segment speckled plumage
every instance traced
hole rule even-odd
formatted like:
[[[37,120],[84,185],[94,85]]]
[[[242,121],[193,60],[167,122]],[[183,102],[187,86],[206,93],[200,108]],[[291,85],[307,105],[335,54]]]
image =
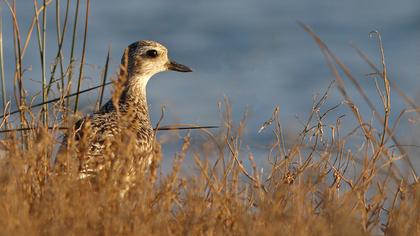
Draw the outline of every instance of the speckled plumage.
[[[102,106],[99,111],[76,122],[76,141],[83,139],[87,140],[88,144],[87,152],[81,164],[81,174],[85,175],[103,168],[100,164],[106,145],[110,144],[113,138],[123,133],[128,135],[130,139],[134,138],[136,160],[150,164],[154,145],[154,131],[150,119],[148,109],[146,93],[146,85],[150,78],[155,74],[163,71],[172,70],[184,72],[192,71],[187,67],[169,60],[167,49],[162,45],[153,41],[142,40],[134,43],[128,46],[122,58],[122,74],[126,75],[122,88],[122,92],[118,100],[117,107],[112,99]]]

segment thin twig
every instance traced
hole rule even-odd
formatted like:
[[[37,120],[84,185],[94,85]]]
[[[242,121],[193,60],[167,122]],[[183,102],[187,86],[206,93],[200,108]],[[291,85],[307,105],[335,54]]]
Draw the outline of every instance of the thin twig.
[[[49,104],[50,103],[59,101],[62,99],[64,99],[72,97],[77,95],[78,94],[82,94],[104,86],[104,85],[99,85],[81,91],[77,93],[76,92],[65,96],[63,97],[55,98],[45,102],[45,103]],[[37,103],[39,104],[32,105],[27,108],[30,109],[38,107],[44,105],[44,103]],[[7,114],[8,115],[12,115],[21,112],[21,109],[18,109]],[[114,83],[112,82],[106,82],[105,86]],[[5,117],[4,115],[2,116],[0,116],[0,119]]]
[[[219,126],[200,126],[196,125],[198,126],[165,126],[152,129],[155,131],[167,131],[182,130],[186,130],[205,129],[212,129],[219,128]],[[16,132],[23,131],[27,131],[34,130],[39,128],[41,127],[23,127],[25,128],[8,129],[0,130],[0,133]],[[53,129],[66,130],[70,128],[68,127],[44,127],[42,128]]]
[[[383,124],[384,123],[383,119],[379,114],[373,104],[367,96],[363,89],[357,81],[350,72],[347,66],[344,65],[329,49],[326,45],[314,31],[308,26],[301,22],[298,22],[314,39],[326,57],[329,66],[336,78],[342,81],[342,79],[332,62],[333,60],[342,69],[345,74],[351,81],[356,87],[358,91],[362,96],[374,113],[375,117]],[[346,104],[352,109],[353,113],[356,117],[363,131],[368,139],[372,141],[377,145],[379,144],[375,137],[362,125],[364,123],[362,118],[357,108],[348,95],[345,91],[343,86],[340,90],[340,82],[339,87],[340,91],[346,99]],[[409,166],[415,174],[417,176],[414,166],[408,156],[406,152],[402,147],[398,145],[398,149],[404,157]],[[395,144],[399,143],[395,136],[392,136],[392,139]],[[391,131],[388,127],[387,132],[390,136]]]
[[[380,147],[382,147],[384,144],[385,139],[386,131],[388,128],[389,119],[390,107],[390,85],[387,76],[387,72],[384,55],[384,51],[381,36],[379,32],[378,31],[374,31],[370,33],[370,36],[376,36],[378,40],[378,44],[380,49],[382,66],[382,77],[384,82],[385,92],[385,97],[386,99],[383,105],[385,114],[384,113],[383,131],[381,137]]]
[[[404,99],[406,103],[414,109],[418,110],[418,107],[412,98],[411,98],[404,93],[394,80],[390,80],[390,84],[392,88],[396,90],[399,95]],[[380,71],[364,52],[359,48],[355,45],[352,45],[352,46],[356,51],[359,56],[374,70],[375,74],[382,76],[382,74]],[[418,114],[420,114],[420,111],[418,111]]]

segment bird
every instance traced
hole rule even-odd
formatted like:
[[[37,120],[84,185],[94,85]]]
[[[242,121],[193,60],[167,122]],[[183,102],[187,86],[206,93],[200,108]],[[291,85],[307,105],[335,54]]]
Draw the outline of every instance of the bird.
[[[109,99],[98,111],[77,121],[74,126],[74,139],[78,144],[80,149],[84,149],[84,154],[79,166],[80,178],[84,178],[97,174],[97,172],[104,168],[103,161],[104,152],[108,151],[110,145],[115,137],[119,137],[120,140],[125,138],[125,142],[134,144],[135,150],[134,154],[136,157],[131,161],[144,163],[145,166],[150,165],[153,157],[153,151],[155,139],[155,133],[153,129],[149,114],[146,92],[147,83],[155,74],[166,71],[189,72],[193,72],[190,68],[186,66],[169,59],[168,53],[168,49],[159,42],[148,40],[141,40],[131,44],[125,49],[121,60],[120,73],[115,88],[113,98]],[[66,139],[63,145],[67,144],[67,137]],[[137,168],[135,164],[131,169]]]

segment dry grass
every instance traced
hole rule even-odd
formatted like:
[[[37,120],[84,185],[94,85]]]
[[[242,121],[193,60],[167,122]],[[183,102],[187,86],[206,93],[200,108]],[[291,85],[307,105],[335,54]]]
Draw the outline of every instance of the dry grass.
[[[26,41],[21,40],[18,21],[13,17],[16,54],[15,82],[17,111],[20,115],[19,130],[4,133],[4,138],[0,144],[2,155],[0,159],[0,235],[223,235],[374,235],[378,234],[397,235],[420,235],[420,188],[415,171],[406,152],[395,136],[397,124],[406,112],[419,112],[415,103],[388,79],[383,48],[379,33],[371,34],[377,37],[381,55],[381,69],[377,68],[361,50],[357,51],[371,67],[379,80],[377,84],[383,111],[378,110],[347,67],[338,59],[308,26],[301,24],[320,47],[336,80],[314,103],[302,130],[295,135],[297,139],[286,139],[281,125],[279,109],[275,109],[271,118],[263,124],[261,131],[273,133],[273,139],[267,150],[268,167],[263,170],[255,162],[256,157],[244,145],[242,139],[246,124],[246,117],[236,124],[231,118],[229,102],[225,103],[224,118],[219,132],[213,133],[206,129],[200,130],[209,138],[196,142],[188,133],[183,139],[183,144],[173,158],[172,171],[162,172],[160,165],[163,158],[157,149],[155,161],[149,170],[136,172],[136,184],[124,198],[120,194],[124,174],[135,159],[133,145],[125,134],[115,138],[102,159],[105,169],[93,178],[80,180],[78,173],[83,155],[83,145],[76,147],[70,138],[67,154],[61,157],[59,165],[52,165],[51,160],[57,147],[57,137],[63,134],[62,126],[71,122],[71,104],[68,98],[81,93],[71,94],[72,75],[76,69],[74,59],[75,32],[72,36],[70,63],[66,66],[61,55],[67,23],[62,27],[57,19],[57,54],[48,85],[43,69],[43,103],[30,107],[25,96],[22,59],[35,25],[40,29],[39,15],[53,3],[59,5],[60,1],[44,1],[41,8],[35,3],[35,14]],[[341,105],[326,107],[329,91],[336,86],[350,111],[357,126],[351,132],[344,132],[341,117],[336,117],[335,110]],[[349,79],[374,112],[375,119],[365,119],[344,86],[344,79]],[[391,88],[396,89],[412,109],[402,111],[395,124],[391,125],[389,119],[392,109],[390,105]],[[12,114],[7,107],[11,105],[5,102],[6,110],[1,125],[5,132],[17,125],[9,121]],[[41,65],[45,68],[45,34],[38,33]],[[48,94],[52,84],[57,84],[59,97],[48,102]],[[78,92],[83,76],[83,68],[79,68]],[[84,46],[86,41],[88,14],[87,10],[85,23]],[[33,109],[40,106],[44,108],[38,117]],[[67,0],[65,22],[69,20],[69,5]],[[8,3],[9,10],[15,15],[14,3]],[[45,114],[46,104],[50,104],[50,112]],[[72,138],[72,129],[65,132]],[[105,86],[107,70],[102,81]],[[102,103],[102,93],[97,103]],[[407,170],[401,167],[407,163]],[[77,102],[73,107],[77,112]],[[352,144],[357,139],[357,146]]]
[[[225,128],[217,135],[210,135],[208,140],[191,149],[191,137],[185,136],[171,171],[167,173],[148,171],[137,173],[135,187],[122,199],[119,193],[124,174],[133,158],[131,145],[117,138],[104,157],[107,168],[94,178],[85,181],[78,178],[79,159],[83,154],[77,153],[71,143],[64,167],[50,166],[52,148],[56,143],[50,130],[43,129],[28,131],[27,150],[13,133],[9,133],[7,145],[3,147],[8,155],[0,161],[0,226],[4,235],[51,234],[113,235],[117,234],[142,235],[159,234],[226,234],[241,235],[245,234],[330,235],[370,235],[384,231],[390,235],[417,235],[419,230],[418,223],[419,184],[409,184],[407,177],[399,171],[393,160],[396,156],[387,157],[388,149],[382,146],[381,154],[368,137],[362,135],[361,139],[365,139],[366,150],[348,150],[346,145],[348,137],[339,134],[339,122],[330,125],[332,136],[327,135],[323,130],[327,125],[317,118],[308,120],[308,125],[300,134],[301,140],[283,150],[280,125],[275,115],[272,122],[277,139],[273,140],[270,168],[261,173],[255,163],[252,154],[242,154],[241,137],[244,127],[242,122],[235,127],[230,120],[225,120]],[[314,115],[321,107],[327,92],[314,107]],[[184,165],[189,165],[189,174],[182,171]],[[193,163],[184,161],[187,156],[193,159]],[[374,155],[381,155],[374,163]],[[228,108],[225,116],[230,117]]]

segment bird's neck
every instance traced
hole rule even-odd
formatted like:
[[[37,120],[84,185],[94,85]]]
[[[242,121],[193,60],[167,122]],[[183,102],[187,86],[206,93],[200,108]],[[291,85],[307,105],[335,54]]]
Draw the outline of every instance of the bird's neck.
[[[145,104],[147,107],[147,102],[146,89],[147,83],[150,78],[150,76],[144,76],[134,75],[129,78],[125,87],[121,98],[134,103],[137,104]]]
[[[148,109],[146,93],[146,89],[147,83],[151,76],[144,77],[138,76],[130,76],[126,83],[120,96],[118,104],[118,108],[115,107],[112,99],[107,102],[100,110],[99,113],[105,113],[117,110],[124,113],[133,113],[140,118],[139,121],[140,122],[150,121]]]
[[[138,118],[138,122],[146,122],[150,123],[150,119],[149,115],[147,99],[146,94],[146,89],[147,83],[151,76],[144,77],[138,76],[134,76],[129,78],[125,86],[120,98],[119,105],[119,110],[135,114]]]

